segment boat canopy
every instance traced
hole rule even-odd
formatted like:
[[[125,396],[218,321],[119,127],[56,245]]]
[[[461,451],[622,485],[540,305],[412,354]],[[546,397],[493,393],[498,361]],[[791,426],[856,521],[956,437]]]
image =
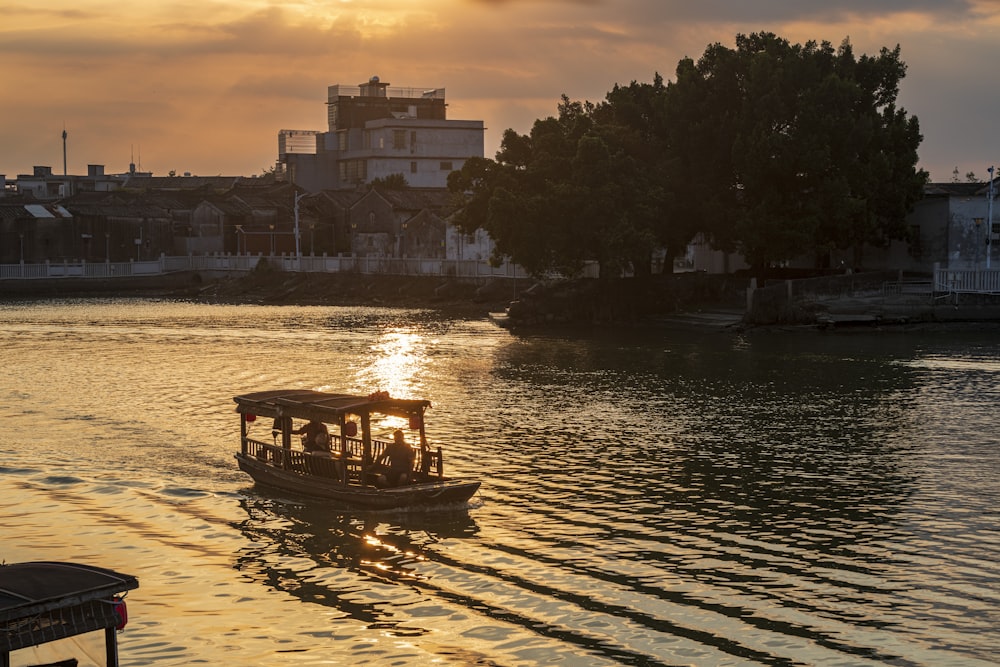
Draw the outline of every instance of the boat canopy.
[[[116,595],[138,587],[138,580],[133,576],[97,567],[74,563],[48,562],[27,562],[0,565],[0,664],[10,664],[5,661],[11,651],[102,629],[106,630],[109,664],[117,653],[113,630],[125,624],[124,609]]]
[[[380,391],[369,395],[356,395],[332,393],[301,389],[288,389],[257,392],[234,396],[237,406],[236,411],[241,414],[276,418],[287,417],[331,423],[337,423],[344,415],[356,415],[364,417],[374,413],[407,418],[415,416],[422,417],[423,413],[431,404],[429,400],[391,398],[387,392]]]

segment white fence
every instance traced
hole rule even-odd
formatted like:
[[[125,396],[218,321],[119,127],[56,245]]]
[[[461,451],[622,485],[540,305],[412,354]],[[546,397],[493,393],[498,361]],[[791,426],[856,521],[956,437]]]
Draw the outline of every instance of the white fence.
[[[977,293],[1000,294],[1000,269],[964,269],[960,270],[935,267],[933,288],[936,293]]]
[[[190,255],[186,256],[162,256],[155,260],[120,262],[95,262],[73,261],[36,263],[0,264],[0,279],[86,278],[110,278],[161,275],[184,271],[243,273],[253,270],[262,259],[277,270],[292,272],[382,274],[387,275],[440,276],[462,278],[527,278],[528,274],[518,265],[508,262],[496,267],[478,260],[360,257],[309,257],[246,255]]]

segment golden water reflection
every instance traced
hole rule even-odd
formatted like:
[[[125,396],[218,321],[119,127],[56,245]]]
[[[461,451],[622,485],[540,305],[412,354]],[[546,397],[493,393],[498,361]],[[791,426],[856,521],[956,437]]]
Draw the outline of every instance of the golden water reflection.
[[[413,330],[402,328],[396,328],[385,332],[370,346],[369,355],[363,367],[357,372],[358,384],[373,391],[388,391],[393,397],[412,398],[420,397],[424,384],[422,380],[431,364],[427,351],[428,343],[423,335]]]

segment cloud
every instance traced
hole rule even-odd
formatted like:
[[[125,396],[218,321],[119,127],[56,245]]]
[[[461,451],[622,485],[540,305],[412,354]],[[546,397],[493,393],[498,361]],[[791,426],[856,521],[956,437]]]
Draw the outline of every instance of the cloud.
[[[60,161],[62,123],[70,125],[71,155],[82,172],[88,163],[112,162],[140,142],[147,167],[202,173],[254,173],[275,159],[277,129],[326,129],[326,86],[337,83],[354,85],[376,73],[396,86],[447,88],[450,118],[485,120],[487,127],[486,153],[491,157],[506,127],[527,133],[534,119],[554,114],[560,95],[598,101],[617,83],[651,80],[656,71],[670,80],[680,57],[699,57],[710,43],[734,44],[735,34],[769,30],[794,42],[852,39],[857,54],[900,45],[910,69],[899,100],[922,121],[927,159],[951,163],[956,149],[986,151],[983,132],[998,114],[984,83],[994,78],[989,67],[1000,17],[996,3],[985,0],[782,1],[572,0],[288,0],[213,0],[123,4],[102,0],[85,3],[51,0],[36,7],[25,3],[6,11],[0,29],[0,88],[24,93],[0,96],[1,173],[24,172],[33,164]],[[981,125],[977,140],[965,140]]]

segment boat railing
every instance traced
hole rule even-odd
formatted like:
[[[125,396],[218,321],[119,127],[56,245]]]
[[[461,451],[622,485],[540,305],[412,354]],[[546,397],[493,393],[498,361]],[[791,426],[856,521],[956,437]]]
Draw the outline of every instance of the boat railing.
[[[253,457],[263,462],[271,463],[280,468],[289,469],[293,467],[294,463],[290,455],[296,453],[301,454],[301,452],[296,452],[284,449],[281,445],[270,444],[263,441],[252,439],[248,437],[244,441],[243,453],[248,456]]]
[[[346,484],[348,476],[355,477],[360,481],[366,478],[369,467],[383,454],[389,443],[382,440],[372,440],[371,460],[364,461],[364,444],[362,439],[336,435],[331,435],[331,452],[334,456],[325,458],[308,455],[304,451],[286,449],[278,444],[273,444],[247,437],[244,441],[243,454],[283,469],[297,471],[341,480]],[[414,458],[413,471],[422,472],[427,477],[443,477],[443,454],[440,446],[435,450],[412,447]]]
[[[410,445],[414,456],[413,472],[422,472],[427,476],[443,477],[443,457],[441,448],[439,447],[435,450],[425,449]],[[389,445],[388,441],[376,440],[372,440],[372,452],[373,460],[377,461],[382,454]]]
[[[336,454],[338,453],[342,456],[352,459],[357,459],[359,460],[363,458],[364,447],[362,439],[352,437],[336,435],[331,435],[331,451]]]

